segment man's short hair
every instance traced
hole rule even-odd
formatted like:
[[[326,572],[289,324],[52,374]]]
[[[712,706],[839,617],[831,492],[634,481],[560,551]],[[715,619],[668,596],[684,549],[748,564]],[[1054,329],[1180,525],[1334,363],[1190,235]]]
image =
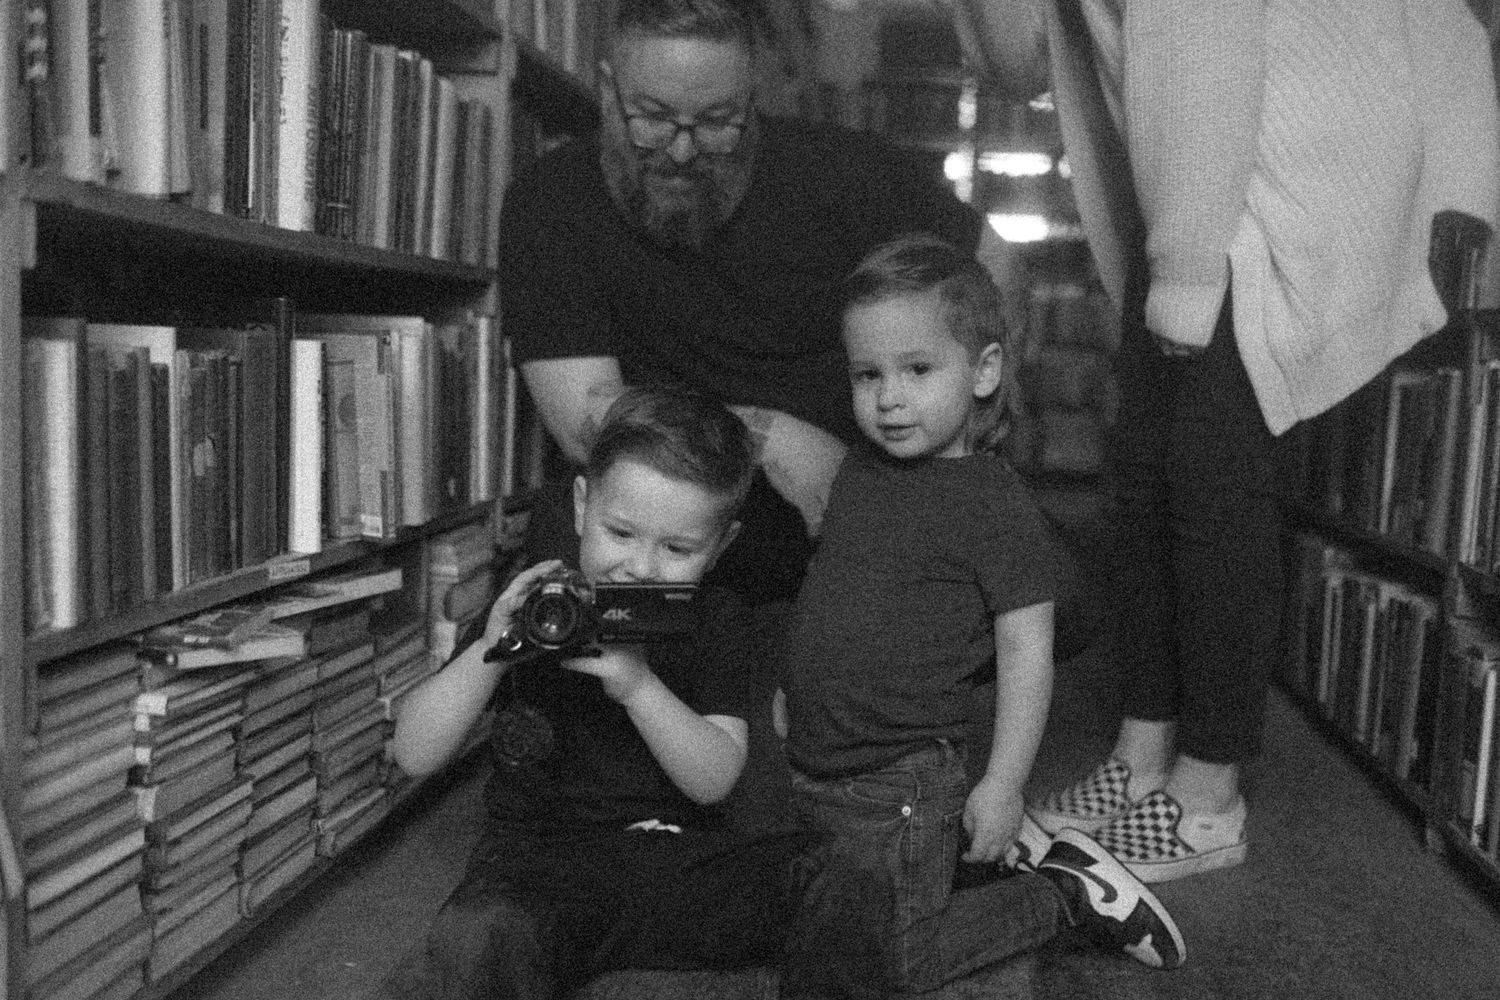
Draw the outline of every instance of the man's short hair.
[[[719,42],[735,42],[754,49],[760,14],[754,0],[615,0],[611,32],[613,39],[632,31],[659,37],[701,38]]]
[[[694,484],[724,499],[723,522],[733,521],[750,488],[756,465],[746,426],[719,401],[688,387],[674,386],[629,387],[611,404],[593,435],[583,471],[586,478],[594,482],[621,460],[633,460],[670,478]]]
[[[910,233],[893,238],[870,252],[843,281],[843,308],[937,292],[948,332],[976,360],[989,343],[1002,346],[1001,382],[995,393],[979,403],[974,446],[983,449],[993,449],[1007,434],[1021,399],[1014,375],[1019,358],[1018,333],[1007,326],[1002,294],[987,270],[975,256],[934,235],[926,233]]]

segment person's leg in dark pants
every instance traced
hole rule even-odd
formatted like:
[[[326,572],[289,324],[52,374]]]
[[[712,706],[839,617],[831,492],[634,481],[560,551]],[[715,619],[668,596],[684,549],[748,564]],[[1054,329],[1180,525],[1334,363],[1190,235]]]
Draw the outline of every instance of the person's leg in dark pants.
[[[1267,429],[1236,347],[1227,301],[1206,352],[1188,357],[1164,357],[1144,329],[1131,330],[1122,345],[1118,369],[1122,402],[1111,449],[1116,521],[1114,576],[1119,613],[1118,643],[1125,714],[1113,756],[1130,768],[1129,813],[1111,818],[1097,835],[1147,881],[1170,879],[1243,859],[1244,804],[1239,788],[1241,767],[1258,749],[1267,686],[1278,643],[1281,609],[1280,515],[1275,490],[1275,439]]]
[[[427,977],[429,1000],[549,1000],[558,995],[554,970],[571,959],[557,953],[558,912],[545,898],[518,895],[496,866],[471,864],[464,879],[448,898],[427,934]]]

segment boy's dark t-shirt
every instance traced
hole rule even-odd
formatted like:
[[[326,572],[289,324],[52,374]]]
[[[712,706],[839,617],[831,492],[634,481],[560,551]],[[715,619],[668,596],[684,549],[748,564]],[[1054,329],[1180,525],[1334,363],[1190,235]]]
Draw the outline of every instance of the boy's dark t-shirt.
[[[486,794],[489,816],[498,823],[523,825],[536,832],[576,832],[591,826],[621,827],[653,818],[678,825],[709,826],[718,824],[717,810],[693,803],[667,778],[622,706],[607,697],[598,678],[565,669],[551,656],[517,666],[502,680],[495,699],[498,712],[490,741],[496,764]],[[730,592],[708,586],[699,591],[703,625],[695,636],[647,645],[649,667],[679,698],[700,714],[749,718],[753,679],[743,605]],[[551,733],[551,750],[540,758],[517,764],[506,722],[520,705],[542,717]]]
[[[935,739],[963,740],[987,709],[994,675],[996,615],[1054,599],[1058,568],[1050,529],[1021,479],[1004,460],[991,454],[901,463],[865,447],[850,451],[833,486],[820,540],[800,592],[780,667],[790,715],[789,762],[813,776],[828,777],[874,770]]]
[[[693,803],[674,786],[654,758],[622,706],[607,697],[598,678],[564,669],[550,656],[514,667],[501,681],[494,700],[498,715],[490,739],[496,766],[486,791],[487,812],[496,823],[521,825],[536,833],[575,832],[596,826],[619,827],[650,818],[680,825],[710,826],[719,824],[719,810]],[[648,665],[667,687],[699,714],[750,718],[759,664],[752,663],[747,609],[735,594],[721,587],[703,586],[697,595],[702,626],[695,635],[646,645]],[[539,491],[533,513],[546,527],[528,535],[525,566],[553,557],[578,566],[577,538],[565,521],[571,483],[558,481]],[[520,705],[538,713],[551,733],[552,751],[543,759],[516,765],[507,721]],[[523,722],[521,740],[528,740],[534,724]]]

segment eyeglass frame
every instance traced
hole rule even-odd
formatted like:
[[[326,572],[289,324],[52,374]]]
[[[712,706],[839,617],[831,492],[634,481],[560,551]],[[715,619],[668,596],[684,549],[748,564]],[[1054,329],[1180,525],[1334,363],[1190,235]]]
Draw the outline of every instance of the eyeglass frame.
[[[628,110],[616,76],[611,70],[605,69],[615,100],[626,125],[626,136],[632,147],[640,151],[658,152],[671,148],[682,133],[687,132],[696,151],[701,155],[715,156],[733,154],[743,141],[745,133],[750,126],[750,118],[754,112],[754,96],[753,89],[744,105],[733,114],[743,119],[737,122],[729,121],[715,123],[695,121],[686,123],[676,118],[670,118]],[[660,145],[644,145],[636,139],[632,123],[638,120],[672,126],[674,130],[670,138]],[[735,129],[735,139],[726,149],[708,149],[698,136],[696,130],[703,125],[719,128]]]

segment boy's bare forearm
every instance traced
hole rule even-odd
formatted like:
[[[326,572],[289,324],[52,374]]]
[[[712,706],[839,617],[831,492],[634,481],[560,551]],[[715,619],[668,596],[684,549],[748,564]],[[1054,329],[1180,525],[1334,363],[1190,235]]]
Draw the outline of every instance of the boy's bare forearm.
[[[413,689],[401,703],[392,740],[392,751],[395,761],[409,774],[420,777],[434,773],[450,762],[459,751],[493,695],[505,668],[503,663],[485,663],[483,657],[488,645],[482,640],[473,643],[440,671]]]
[[[1052,603],[1048,602],[1009,612],[996,618],[997,677],[995,697],[995,715],[991,753],[986,774],[1019,793],[1030,775],[1047,721],[1053,685],[1052,633],[1053,623]]]
[[[742,772],[747,756],[747,725],[741,720],[718,716],[711,718],[698,714],[674,694],[653,674],[647,682],[639,686],[623,704],[654,757],[676,786],[693,801],[703,804],[718,802],[728,795]]]

